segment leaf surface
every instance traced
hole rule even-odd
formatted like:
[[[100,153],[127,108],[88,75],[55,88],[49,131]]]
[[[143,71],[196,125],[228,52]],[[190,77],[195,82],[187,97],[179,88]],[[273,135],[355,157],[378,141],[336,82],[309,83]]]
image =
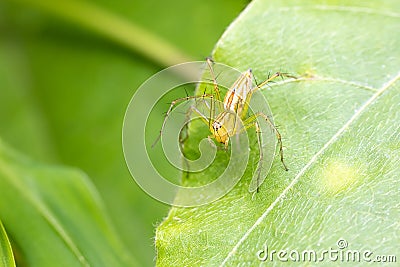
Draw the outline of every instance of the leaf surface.
[[[260,264],[257,253],[274,250],[301,251],[313,249],[318,253],[329,248],[338,249],[338,240],[344,239],[348,244],[348,249],[373,252],[371,260],[378,255],[399,255],[398,245],[400,241],[399,209],[400,139],[400,69],[400,37],[394,34],[400,26],[400,8],[396,1],[367,2],[359,1],[269,1],[259,0],[253,2],[230,26],[214,48],[214,59],[244,71],[251,67],[258,81],[265,79],[269,72],[282,71],[297,75],[300,79],[277,82],[263,91],[269,102],[275,121],[283,137],[285,158],[290,171],[284,172],[277,158],[258,194],[252,196],[247,190],[256,161],[251,161],[247,172],[237,186],[223,198],[209,205],[193,208],[171,208],[169,215],[157,229],[156,242],[159,266],[181,265],[200,266],[254,266]],[[210,180],[210,176],[222,170],[215,168],[204,174],[190,174],[184,182],[189,185]],[[279,265],[282,261],[267,256],[266,263]],[[325,264],[332,263],[325,257]]]

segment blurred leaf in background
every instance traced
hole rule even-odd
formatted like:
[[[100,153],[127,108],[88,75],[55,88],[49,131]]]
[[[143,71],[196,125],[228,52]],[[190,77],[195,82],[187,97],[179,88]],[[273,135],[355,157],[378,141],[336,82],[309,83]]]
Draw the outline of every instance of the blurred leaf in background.
[[[225,28],[246,5],[246,1],[112,1],[22,1],[1,1],[0,9],[0,136],[7,143],[37,161],[74,166],[86,172],[97,187],[109,213],[117,235],[132,256],[142,265],[151,265],[154,257],[153,241],[154,227],[166,214],[168,207],[152,199],[140,190],[129,175],[123,159],[121,144],[121,129],[125,109],[136,88],[154,73],[169,64],[184,58],[201,60],[208,55]],[[7,231],[28,231],[25,224],[4,211],[0,210],[0,217]],[[24,240],[13,235],[14,242],[19,248]],[[29,208],[14,206],[16,215]],[[27,192],[33,189],[30,184],[21,185]],[[60,185],[53,193],[61,192],[66,185]],[[51,242],[46,236],[42,236],[41,242]],[[16,164],[16,172],[22,166]],[[91,227],[82,223],[81,227]],[[33,266],[35,262],[26,261]],[[55,172],[54,179],[59,175]]]
[[[7,234],[5,231],[4,227],[0,220],[0,262],[1,266],[10,267],[15,267],[14,255],[13,254],[10,242],[9,241]]]
[[[111,223],[103,202],[94,186],[81,171],[57,166],[47,166],[27,159],[0,142],[0,194],[2,198],[0,205],[1,215],[8,224],[8,232],[13,240],[15,254],[18,265],[41,266],[52,266],[56,265],[67,266],[131,266],[138,265],[129,249],[124,246]]]

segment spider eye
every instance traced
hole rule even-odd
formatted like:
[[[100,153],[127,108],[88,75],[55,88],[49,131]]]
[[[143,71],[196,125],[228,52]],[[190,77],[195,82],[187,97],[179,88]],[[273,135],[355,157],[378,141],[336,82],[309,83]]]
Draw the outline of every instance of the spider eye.
[[[215,122],[213,126],[214,130],[217,131],[221,128],[221,124],[219,122]]]

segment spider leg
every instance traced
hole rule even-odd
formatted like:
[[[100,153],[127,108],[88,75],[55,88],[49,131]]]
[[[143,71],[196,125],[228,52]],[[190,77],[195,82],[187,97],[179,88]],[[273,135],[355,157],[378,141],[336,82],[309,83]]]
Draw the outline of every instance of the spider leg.
[[[176,105],[179,103],[193,99],[208,98],[212,99],[214,95],[210,94],[204,94],[202,95],[192,96],[182,97],[184,98],[179,98],[171,102],[170,106],[166,114],[163,122],[158,136],[152,145],[152,149],[155,146],[160,139],[163,131],[165,127],[166,122],[169,116],[175,105]]]
[[[268,124],[274,132],[278,141],[279,147],[280,159],[285,170],[288,171],[288,169],[284,161],[283,151],[283,147],[281,135],[277,128],[276,127],[269,118],[268,116],[261,112],[259,112],[251,116],[247,119],[245,121],[245,126],[244,128],[245,130],[256,125],[252,124],[258,117],[262,117]]]
[[[297,79],[299,78],[288,73],[277,72],[271,75],[269,74],[267,79],[259,84],[258,83],[256,87],[254,87],[253,91],[256,91],[260,89],[264,86],[266,85],[269,86],[268,83],[273,82],[273,80],[277,78],[277,77],[281,77],[282,81],[286,76],[288,78]]]
[[[206,60],[209,68],[213,83],[215,95],[216,95],[216,99],[218,102],[219,107],[219,111],[222,111],[223,109],[222,101],[220,92],[217,81],[216,80],[216,76],[214,72],[214,70],[212,66],[213,61],[211,58],[207,58]]]
[[[210,125],[212,122],[212,117],[209,117],[209,118],[205,115],[197,108],[195,106],[191,106],[188,110],[186,114],[186,117],[185,122],[188,122],[192,113],[195,113],[200,116],[200,118],[204,123],[205,124]],[[188,134],[186,134],[184,138],[181,138],[181,136],[179,140],[182,145],[186,140],[188,138]],[[185,129],[187,129],[187,123],[185,123]],[[206,107],[210,109],[210,108],[207,104]],[[210,98],[212,98],[211,96]]]
[[[253,89],[254,91],[258,90],[262,87],[266,85],[273,80],[278,77],[282,77],[282,74],[279,72],[277,72],[272,75],[268,75],[268,78],[264,81],[259,84]]]
[[[192,113],[192,112],[197,114],[199,115],[201,120],[206,124],[210,124],[209,120],[210,120],[207,116],[202,113],[199,109],[194,106],[191,106],[187,112],[185,122],[188,122]],[[188,125],[189,124],[185,123],[185,128],[186,134],[184,138],[181,137],[183,130],[181,131],[179,140],[180,142],[180,146],[182,154],[183,152],[183,145],[184,143],[187,139],[189,137],[187,131]],[[186,156],[183,157],[186,167],[186,178],[187,178],[190,172],[189,169],[190,165]],[[210,143],[211,144],[215,146],[215,145],[209,137],[208,139]],[[206,104],[207,108],[209,108],[208,104],[207,106]],[[212,97],[213,96],[209,97],[212,98]]]

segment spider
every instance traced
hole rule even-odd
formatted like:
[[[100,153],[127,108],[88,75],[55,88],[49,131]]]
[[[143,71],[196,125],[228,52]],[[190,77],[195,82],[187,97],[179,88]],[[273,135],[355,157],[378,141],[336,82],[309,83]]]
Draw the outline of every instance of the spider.
[[[231,138],[243,130],[247,130],[254,127],[257,135],[257,141],[259,149],[259,166],[257,170],[259,174],[264,157],[262,145],[260,126],[256,118],[262,118],[268,124],[275,134],[278,142],[280,158],[282,164],[285,170],[289,171],[284,161],[282,140],[281,135],[277,128],[268,116],[262,112],[258,112],[249,116],[248,113],[250,101],[254,93],[278,77],[295,77],[279,72],[269,76],[266,80],[255,86],[253,84],[254,77],[251,68],[243,72],[228,90],[222,100],[220,91],[212,64],[215,62],[210,58],[205,59],[211,75],[213,87],[213,94],[209,94],[203,93],[202,95],[188,96],[172,101],[165,117],[158,136],[153,146],[157,143],[161,136],[165,126],[167,119],[174,107],[181,102],[193,99],[211,99],[210,104],[206,104],[211,113],[209,117],[205,116],[201,111],[194,106],[189,109],[198,114],[203,122],[207,125],[211,134],[208,136],[209,140],[214,139],[219,143],[223,144],[225,149],[228,149],[230,137]],[[251,192],[258,191],[260,184],[257,180],[257,184],[248,190]],[[238,127],[237,118],[242,120],[243,127]],[[218,105],[217,109],[214,105]]]

